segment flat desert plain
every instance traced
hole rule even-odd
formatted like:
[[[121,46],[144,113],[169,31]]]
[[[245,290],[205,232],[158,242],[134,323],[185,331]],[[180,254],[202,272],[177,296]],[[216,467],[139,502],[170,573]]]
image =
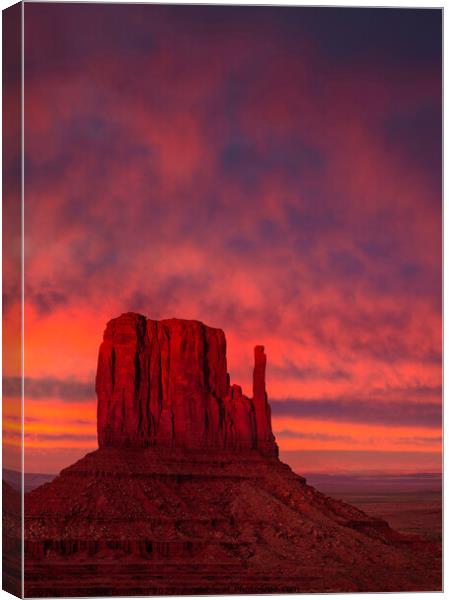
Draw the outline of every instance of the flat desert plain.
[[[442,541],[442,478],[440,473],[427,473],[407,475],[334,475],[311,473],[305,473],[307,482],[326,494],[356,506],[371,516],[378,517],[386,520],[392,528],[407,534],[415,534],[436,541]]]

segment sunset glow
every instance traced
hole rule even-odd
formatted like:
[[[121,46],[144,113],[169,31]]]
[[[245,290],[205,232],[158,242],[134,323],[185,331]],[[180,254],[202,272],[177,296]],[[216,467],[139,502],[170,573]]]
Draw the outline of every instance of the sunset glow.
[[[94,382],[98,349],[107,320],[132,310],[154,319],[173,317],[196,319],[225,331],[230,379],[250,395],[254,345],[264,344],[268,358],[267,385],[275,432],[282,456],[298,471],[441,471],[441,241],[441,57],[439,13],[410,11],[396,19],[393,10],[337,9],[241,8],[236,7],[51,4],[25,4],[26,133],[25,246],[25,438],[27,471],[55,473],[97,446]],[[6,288],[5,317],[20,301],[18,290]],[[4,405],[4,419],[10,410],[12,427],[5,443],[18,444],[21,436],[14,433],[13,406]],[[12,398],[19,374],[12,368],[6,374]]]

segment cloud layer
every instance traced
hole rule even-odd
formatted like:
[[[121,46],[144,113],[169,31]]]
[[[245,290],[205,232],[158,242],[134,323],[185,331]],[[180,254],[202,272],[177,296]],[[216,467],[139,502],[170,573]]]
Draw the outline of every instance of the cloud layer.
[[[269,360],[269,389],[274,415],[295,417],[299,433],[302,419],[319,418],[325,424],[334,421],[440,427],[441,391],[441,16],[439,11],[330,9],[27,4],[25,12],[26,57],[26,364],[30,405],[46,395],[58,399],[67,422],[81,418],[71,414],[70,401],[89,400],[99,342],[106,320],[131,309],[155,318],[175,316],[198,319],[227,331],[230,375],[249,392],[253,344],[265,343]],[[11,307],[18,301],[14,288],[5,290]]]

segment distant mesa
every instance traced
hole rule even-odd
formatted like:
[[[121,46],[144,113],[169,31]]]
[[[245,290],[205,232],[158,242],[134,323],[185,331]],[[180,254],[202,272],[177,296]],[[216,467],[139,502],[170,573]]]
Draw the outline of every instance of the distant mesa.
[[[263,346],[256,346],[253,380],[253,398],[243,395],[240,385],[231,385],[227,368],[225,332],[193,320],[172,319],[156,321],[135,313],[126,313],[108,323],[99,352],[96,386],[98,401],[98,441],[100,447],[175,447],[187,449],[210,448],[228,450],[257,449],[265,453],[278,455],[278,449],[272,432],[270,411],[265,386],[266,357]]]

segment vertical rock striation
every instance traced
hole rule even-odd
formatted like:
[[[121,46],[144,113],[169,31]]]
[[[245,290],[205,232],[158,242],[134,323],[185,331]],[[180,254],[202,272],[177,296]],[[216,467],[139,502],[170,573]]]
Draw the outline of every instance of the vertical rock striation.
[[[265,373],[266,357],[262,345],[255,348],[254,387],[254,399],[246,397],[238,385],[230,385],[226,357],[226,342],[223,330],[209,327],[197,321],[174,319],[155,321],[134,313],[126,313],[108,323],[99,352],[96,386],[98,401],[98,439],[100,447],[140,447],[157,446],[180,447],[189,449],[210,448],[229,450],[256,449],[269,454],[277,454],[277,447],[271,428],[270,412],[265,389]]]

